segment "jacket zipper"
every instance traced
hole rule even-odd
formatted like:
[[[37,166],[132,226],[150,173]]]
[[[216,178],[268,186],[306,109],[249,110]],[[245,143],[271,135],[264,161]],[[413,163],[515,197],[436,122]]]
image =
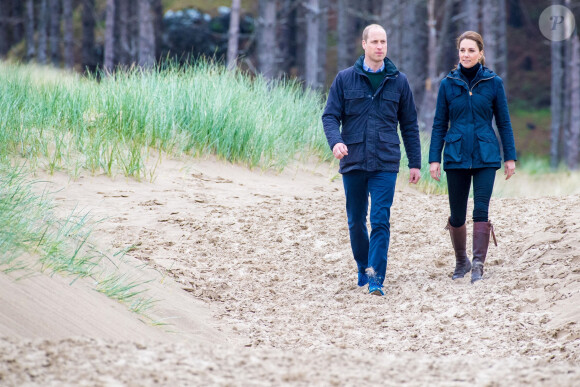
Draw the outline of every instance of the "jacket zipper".
[[[371,99],[374,100],[374,99],[387,81],[387,80],[392,79],[394,79],[398,77],[398,73],[397,75],[393,76],[392,77],[387,75],[374,93],[374,94],[371,95]],[[368,76],[365,75],[367,78],[368,80]]]

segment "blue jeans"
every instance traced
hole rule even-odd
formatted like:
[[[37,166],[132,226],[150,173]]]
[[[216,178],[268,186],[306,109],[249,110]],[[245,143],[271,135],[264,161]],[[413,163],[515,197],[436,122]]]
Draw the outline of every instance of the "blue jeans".
[[[343,174],[343,181],[346,198],[346,208],[352,252],[358,268],[359,273],[365,273],[367,268],[372,268],[376,276],[376,281],[382,286],[386,272],[388,251],[390,236],[390,210],[394,196],[397,173],[380,171],[370,172],[357,170]],[[371,233],[369,241],[367,226],[367,216],[369,200],[369,194],[371,199],[371,209],[370,213]]]

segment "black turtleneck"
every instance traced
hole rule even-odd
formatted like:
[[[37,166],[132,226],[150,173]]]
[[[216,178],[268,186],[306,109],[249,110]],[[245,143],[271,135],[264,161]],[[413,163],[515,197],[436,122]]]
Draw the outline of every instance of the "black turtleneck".
[[[481,66],[481,65],[482,64],[478,63],[477,64],[473,66],[470,68],[466,68],[462,66],[460,66],[461,72],[467,79],[469,83],[471,83]]]

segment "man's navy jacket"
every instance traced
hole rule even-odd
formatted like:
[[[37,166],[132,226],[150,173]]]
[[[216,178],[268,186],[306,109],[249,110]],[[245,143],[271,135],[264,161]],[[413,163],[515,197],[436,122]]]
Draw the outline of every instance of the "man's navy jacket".
[[[357,60],[355,65],[339,72],[330,89],[326,107],[322,116],[324,130],[331,150],[338,143],[347,144],[348,154],[340,160],[340,173],[346,173],[353,170],[398,172],[401,155],[399,137],[397,131],[399,125],[409,163],[409,168],[421,168],[421,152],[416,110],[413,96],[406,77],[388,58],[384,58],[386,77],[374,93],[369,79],[362,70],[364,55]]]

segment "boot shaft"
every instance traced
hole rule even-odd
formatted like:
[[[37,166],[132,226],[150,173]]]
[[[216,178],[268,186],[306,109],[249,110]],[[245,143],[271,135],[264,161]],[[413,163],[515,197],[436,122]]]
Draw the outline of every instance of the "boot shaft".
[[[473,259],[474,263],[479,261],[482,265],[485,261],[489,244],[490,234],[493,235],[494,242],[497,247],[497,243],[494,232],[492,222],[473,222]]]
[[[445,229],[449,230],[451,242],[453,247],[455,251],[456,258],[462,258],[467,257],[466,250],[466,225],[464,224],[460,227],[453,227],[450,223],[448,218],[448,222]]]

